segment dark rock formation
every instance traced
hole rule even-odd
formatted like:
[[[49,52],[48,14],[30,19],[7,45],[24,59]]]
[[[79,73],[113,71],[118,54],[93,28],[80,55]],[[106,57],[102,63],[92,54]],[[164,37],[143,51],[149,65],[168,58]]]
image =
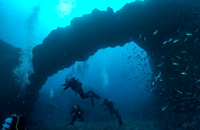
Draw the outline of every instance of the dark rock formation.
[[[0,40],[0,80],[0,114],[1,116],[0,121],[1,123],[4,118],[3,117],[10,115],[13,111],[16,112],[20,110],[21,110],[21,108],[18,103],[21,102],[22,98],[18,97],[20,85],[15,82],[15,78],[13,74],[13,69],[19,65],[19,54],[21,50],[18,48],[16,48]]]
[[[31,113],[33,106],[37,99],[39,90],[48,78],[50,76],[65,68],[69,67],[77,61],[83,61],[93,54],[99,49],[109,47],[122,46],[126,43],[132,41],[136,42],[140,47],[147,51],[148,55],[152,58],[152,70],[154,70],[152,81],[152,90],[166,101],[166,113],[171,114],[175,115],[184,115],[183,118],[188,117],[192,123],[195,116],[198,112],[199,100],[199,83],[198,79],[200,79],[199,70],[199,39],[197,39],[199,36],[199,10],[200,8],[198,0],[150,0],[145,4],[138,2],[127,4],[120,10],[115,13],[109,7],[107,11],[99,11],[95,9],[91,14],[78,18],[76,18],[71,21],[71,25],[64,28],[59,28],[51,32],[41,45],[36,46],[33,50],[34,57],[33,61],[35,73],[30,76],[31,85],[26,88],[26,93],[25,97],[26,101],[22,107],[26,112]],[[180,120],[179,124],[174,124],[170,126],[182,126],[180,125],[186,122]],[[160,76],[155,80],[154,76],[158,76],[158,72],[162,72]]]

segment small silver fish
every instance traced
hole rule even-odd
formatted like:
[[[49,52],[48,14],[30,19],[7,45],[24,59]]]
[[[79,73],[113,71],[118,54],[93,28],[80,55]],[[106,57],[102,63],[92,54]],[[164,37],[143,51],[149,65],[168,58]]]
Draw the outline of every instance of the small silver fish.
[[[186,53],[186,51],[181,51],[181,53]]]
[[[200,66],[198,64],[196,67],[193,68],[196,69]]]
[[[161,56],[162,59],[166,57],[165,56]]]
[[[170,40],[169,38],[169,42],[171,42],[172,41],[172,37]]]
[[[161,62],[158,66],[157,64],[157,67],[161,67],[164,63],[165,62]]]
[[[176,55],[175,54],[176,58],[181,59],[181,57]]]
[[[167,43],[169,41],[165,41],[164,40],[163,45]]]
[[[159,78],[161,76],[161,72],[160,72],[157,77]]]
[[[152,91],[156,88],[154,86],[150,91]]]
[[[197,111],[200,107],[200,106],[199,105],[196,109]]]
[[[180,30],[180,26],[177,30],[177,32],[178,34]]]
[[[200,101],[200,99],[196,97],[197,100]]]
[[[183,94],[180,90],[177,90],[178,93]]]
[[[196,83],[200,82],[200,78],[197,82],[196,80]]]
[[[198,88],[200,88],[200,86],[195,86]]]
[[[195,32],[199,31],[199,29],[196,29]]]
[[[164,107],[163,106],[162,111],[163,111],[167,109],[168,107],[168,105]]]
[[[139,39],[141,39],[141,33],[139,36]]]
[[[173,65],[180,65],[177,63],[173,63]]]
[[[156,30],[153,34],[154,35],[160,30]]]
[[[144,41],[146,41],[146,37],[144,37]]]
[[[184,40],[185,43],[187,41],[189,37],[186,37]]]
[[[199,38],[196,38],[194,42],[195,44],[197,42]]]
[[[180,73],[183,75],[187,75],[187,73],[185,72]]]
[[[175,43],[179,41],[181,39],[176,39],[178,40],[174,40],[173,43]]]
[[[183,105],[184,107],[185,103],[179,103],[178,105],[182,106]]]
[[[192,34],[190,33],[186,33],[187,36],[192,36]]]

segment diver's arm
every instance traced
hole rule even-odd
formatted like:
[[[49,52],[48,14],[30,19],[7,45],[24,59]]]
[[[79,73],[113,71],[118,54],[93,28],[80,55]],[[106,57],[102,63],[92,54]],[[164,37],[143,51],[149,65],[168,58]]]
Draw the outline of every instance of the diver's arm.
[[[81,115],[85,113],[81,108],[80,111],[79,111]]]
[[[76,112],[73,110],[71,110],[70,114],[72,115],[72,114]]]
[[[101,106],[105,105],[106,99],[102,102],[104,103],[101,103]]]
[[[114,103],[112,101],[110,102],[111,106],[114,106]]]
[[[67,84],[65,83],[63,84],[59,85],[61,86],[67,86]]]
[[[61,86],[66,86],[65,82],[64,84],[59,85]]]
[[[70,86],[71,85],[64,83],[66,84],[62,84],[61,86],[65,86],[65,89],[64,87],[63,91],[69,88]]]
[[[66,86],[63,90],[63,91],[69,88],[71,86]]]

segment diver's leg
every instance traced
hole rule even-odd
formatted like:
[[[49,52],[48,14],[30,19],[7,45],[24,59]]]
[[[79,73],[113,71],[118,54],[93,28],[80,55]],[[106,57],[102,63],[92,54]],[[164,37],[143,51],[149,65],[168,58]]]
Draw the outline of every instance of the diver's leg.
[[[80,95],[82,99],[91,97],[91,101],[93,107],[94,106],[94,102],[93,97],[92,95],[91,95],[84,94]]]
[[[122,127],[123,123],[121,117],[120,115],[118,119],[120,120],[118,121],[119,125],[121,125]]]
[[[84,120],[83,116],[81,114],[79,117],[79,121],[83,122]]]
[[[93,96],[95,97],[93,98],[100,99],[100,95],[99,97],[97,94],[90,90],[91,91],[89,91],[86,93],[84,94],[88,95],[91,94]]]
[[[69,124],[72,125],[74,125],[74,123],[76,119],[76,115],[75,114],[72,118],[72,119]]]
[[[81,110],[78,112],[80,113],[77,118],[79,118],[79,122],[82,121],[83,123],[84,119],[82,115],[85,113],[83,112],[85,111]]]
[[[93,96],[91,94],[90,96],[88,92],[86,93],[85,94],[82,90],[78,92],[81,98],[83,99],[87,98],[91,98],[91,101],[93,107],[94,105]]]
[[[82,99],[93,97],[91,95],[81,94],[79,94]]]
[[[85,94],[82,88],[81,89],[80,88],[78,92],[79,94],[82,99],[89,98],[92,96],[86,93]]]
[[[118,112],[118,110],[114,110],[114,114],[115,114],[119,121],[118,120],[119,125],[121,125],[122,127],[123,123],[121,117]]]
[[[93,97],[97,95],[93,95],[95,94],[91,91],[89,91],[86,93],[83,92],[83,89],[80,89],[78,92],[82,99],[89,98],[91,97],[91,102],[93,107],[94,106],[94,102]],[[98,99],[98,94],[97,97]],[[91,94],[91,95],[90,96],[90,94]],[[100,98],[100,97],[99,96],[99,98]]]
[[[111,116],[114,112],[111,108],[108,108],[110,114]]]

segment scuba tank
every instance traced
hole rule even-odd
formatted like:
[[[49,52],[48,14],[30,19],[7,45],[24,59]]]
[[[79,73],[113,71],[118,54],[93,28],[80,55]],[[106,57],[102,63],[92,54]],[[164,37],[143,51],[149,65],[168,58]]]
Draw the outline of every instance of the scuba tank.
[[[12,115],[11,116],[11,117],[5,119],[5,123],[1,126],[3,126],[2,130],[27,130],[27,128],[25,128],[26,122],[27,121],[26,117],[22,116],[23,115],[19,115],[19,116],[15,114],[14,114]]]
[[[1,126],[3,126],[2,130],[5,130],[10,129],[11,126],[10,126],[13,119],[10,117],[6,119],[5,118],[5,123]]]

